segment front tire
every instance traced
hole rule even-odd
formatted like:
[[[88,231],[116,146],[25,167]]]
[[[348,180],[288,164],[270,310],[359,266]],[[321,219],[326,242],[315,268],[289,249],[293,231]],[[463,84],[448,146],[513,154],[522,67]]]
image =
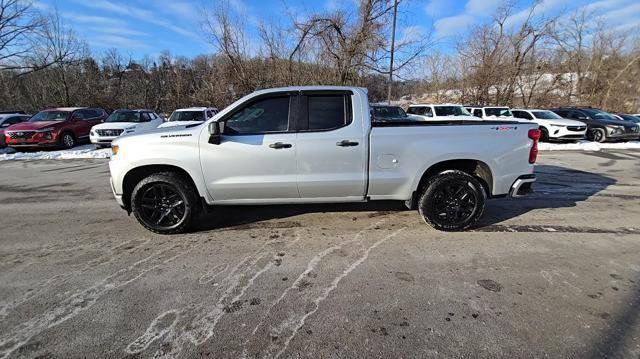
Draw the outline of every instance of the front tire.
[[[76,144],[75,138],[72,133],[68,132],[64,132],[60,137],[60,147],[64,149],[68,149],[73,148]]]
[[[418,209],[425,222],[437,230],[448,231],[460,231],[470,228],[479,220],[483,213],[487,195],[483,186],[476,178],[464,172],[457,170],[449,170],[440,173],[432,178],[428,183],[418,202]]]
[[[157,234],[171,234],[182,233],[188,230],[197,214],[198,197],[195,190],[189,181],[179,174],[174,172],[163,172],[150,175],[142,180],[134,187],[131,197],[131,209],[139,223],[147,229]]]
[[[540,127],[541,134],[540,139],[541,142],[549,142],[550,140],[549,134],[546,128],[542,127]]]
[[[592,141],[601,143],[606,141],[606,134],[604,129],[598,128],[594,128],[589,131],[588,139]]]

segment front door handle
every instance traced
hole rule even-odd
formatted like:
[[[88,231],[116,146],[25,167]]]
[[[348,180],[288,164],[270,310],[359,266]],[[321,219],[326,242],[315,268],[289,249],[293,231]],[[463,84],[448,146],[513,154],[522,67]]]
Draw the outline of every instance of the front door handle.
[[[349,147],[358,146],[359,144],[358,142],[354,142],[347,140],[343,140],[336,143],[337,146],[345,147]]]
[[[271,148],[278,149],[287,148],[291,148],[292,146],[291,144],[279,142],[275,142],[277,143],[270,144],[269,147]]]

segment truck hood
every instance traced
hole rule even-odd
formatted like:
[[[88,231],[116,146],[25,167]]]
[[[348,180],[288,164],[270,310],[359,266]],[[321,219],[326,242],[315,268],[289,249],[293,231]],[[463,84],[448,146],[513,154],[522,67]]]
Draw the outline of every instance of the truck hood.
[[[170,127],[183,126],[201,124],[204,122],[202,121],[172,121],[168,122],[165,122],[161,124],[158,128],[166,128]]]
[[[12,131],[33,131],[43,129],[49,127],[56,127],[61,125],[65,121],[43,121],[39,122],[24,122],[12,125],[6,129]]]
[[[140,123],[132,122],[107,122],[99,124],[98,124],[92,127],[92,129],[121,129],[134,128]]]

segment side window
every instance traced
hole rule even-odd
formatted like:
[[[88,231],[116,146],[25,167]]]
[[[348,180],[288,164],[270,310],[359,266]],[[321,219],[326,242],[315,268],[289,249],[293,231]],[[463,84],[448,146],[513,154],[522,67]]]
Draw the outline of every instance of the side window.
[[[214,115],[212,111],[208,110],[207,109],[206,114],[207,119],[212,118]]]
[[[347,115],[346,96],[341,94],[339,95],[308,95],[308,130],[312,131],[317,130],[329,130],[339,128],[344,126],[350,122],[350,119]]]
[[[428,117],[433,117],[433,115],[431,107],[425,107],[423,108],[424,110],[424,115]]]
[[[409,107],[407,111],[408,114],[417,114],[416,111],[417,108],[413,107]]]
[[[76,110],[72,115],[72,117],[82,120],[85,120],[87,117],[84,112],[84,110]]]
[[[568,116],[568,111],[562,110],[553,110],[551,111],[562,117],[567,118]]]
[[[584,116],[581,112],[573,110],[573,111],[570,112],[568,117],[574,119],[579,119],[580,117],[584,117]]]
[[[473,116],[477,117],[482,118],[482,110],[480,109],[475,109],[473,112]]]
[[[141,122],[150,122],[151,120],[151,118],[148,112],[144,112],[142,113],[141,114]]]
[[[273,132],[282,132],[288,130],[289,110],[290,96],[271,97],[254,101],[246,105],[232,115],[229,119],[225,121],[225,134],[257,134]]]
[[[86,109],[82,110],[76,111],[82,114],[82,119],[87,120],[93,119],[97,117],[99,117],[94,110],[88,109]]]

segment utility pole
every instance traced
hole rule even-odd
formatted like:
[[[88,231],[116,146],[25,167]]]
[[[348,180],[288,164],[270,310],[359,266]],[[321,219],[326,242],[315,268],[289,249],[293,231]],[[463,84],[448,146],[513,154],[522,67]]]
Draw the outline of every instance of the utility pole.
[[[391,43],[390,60],[389,76],[388,93],[388,104],[391,105],[391,96],[393,79],[394,61],[395,40],[396,26],[397,10],[398,4],[398,0],[394,0],[393,18],[392,33]]]

